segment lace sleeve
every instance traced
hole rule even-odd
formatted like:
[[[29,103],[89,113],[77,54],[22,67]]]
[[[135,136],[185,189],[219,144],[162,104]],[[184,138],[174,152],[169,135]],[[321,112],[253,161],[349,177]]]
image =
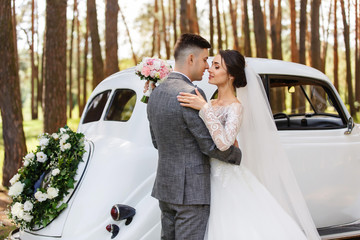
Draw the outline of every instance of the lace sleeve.
[[[227,150],[230,146],[234,144],[235,140],[240,128],[242,116],[242,105],[238,103],[231,104],[230,106],[225,109],[226,118],[224,123],[222,124],[220,119],[215,113],[213,108],[210,103],[206,103],[202,108],[199,113],[199,115],[204,122],[210,133],[214,142],[219,150],[223,151]]]

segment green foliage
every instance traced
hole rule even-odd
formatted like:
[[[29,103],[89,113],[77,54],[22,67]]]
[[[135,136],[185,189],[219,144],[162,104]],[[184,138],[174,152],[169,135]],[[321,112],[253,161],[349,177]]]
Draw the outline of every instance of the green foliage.
[[[10,180],[11,186],[8,193],[12,198],[13,202],[10,205],[11,209],[9,216],[12,220],[22,228],[32,229],[38,226],[45,226],[60,214],[67,206],[63,201],[64,197],[68,195],[70,189],[74,188],[75,181],[74,179],[78,165],[82,160],[82,156],[85,152],[84,147],[84,134],[73,132],[69,127],[65,126],[64,128],[60,128],[58,132],[53,134],[45,133],[39,136],[39,143],[35,151],[31,152],[24,157],[24,162],[23,167],[19,169],[17,174]]]

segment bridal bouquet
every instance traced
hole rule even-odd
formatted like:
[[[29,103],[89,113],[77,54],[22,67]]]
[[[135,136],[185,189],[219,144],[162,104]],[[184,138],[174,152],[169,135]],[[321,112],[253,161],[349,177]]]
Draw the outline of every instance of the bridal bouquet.
[[[85,152],[84,134],[74,132],[66,126],[64,128],[60,128],[58,132],[50,135],[46,133],[39,136],[39,144],[35,151],[28,153],[24,158],[23,165],[13,177],[10,181],[9,195],[13,200],[10,206],[9,217],[23,229],[34,229],[48,224],[55,218],[67,207],[67,203],[63,201],[64,197],[68,195],[70,189],[74,189],[76,171],[79,163],[82,161],[82,157]]]
[[[163,60],[155,58],[149,58],[147,57],[142,60],[142,62],[137,65],[135,71],[136,75],[140,76],[140,79],[148,81],[149,87],[147,91],[145,93],[141,100],[142,102],[147,103],[150,95],[153,89],[156,85],[154,84],[159,84],[164,81],[172,70],[172,68],[170,64]]]

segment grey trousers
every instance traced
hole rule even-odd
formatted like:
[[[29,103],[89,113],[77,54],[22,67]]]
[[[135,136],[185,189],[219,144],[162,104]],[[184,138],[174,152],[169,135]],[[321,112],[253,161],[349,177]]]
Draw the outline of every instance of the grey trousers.
[[[161,236],[161,240],[203,240],[205,233],[210,210],[210,205],[182,205],[172,204],[161,201],[159,201],[159,205],[162,213],[161,218],[162,229]]]

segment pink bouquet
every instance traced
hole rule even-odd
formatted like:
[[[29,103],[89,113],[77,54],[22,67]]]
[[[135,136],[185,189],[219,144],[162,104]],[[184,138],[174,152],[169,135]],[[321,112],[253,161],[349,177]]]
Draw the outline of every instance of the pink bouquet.
[[[152,91],[154,87],[164,81],[172,70],[172,68],[170,64],[163,60],[155,58],[149,58],[147,57],[142,60],[142,62],[137,65],[135,71],[136,75],[140,76],[140,79],[143,80],[149,81],[148,83],[149,87],[147,91],[145,93],[141,100],[142,102],[147,103],[147,102]]]

